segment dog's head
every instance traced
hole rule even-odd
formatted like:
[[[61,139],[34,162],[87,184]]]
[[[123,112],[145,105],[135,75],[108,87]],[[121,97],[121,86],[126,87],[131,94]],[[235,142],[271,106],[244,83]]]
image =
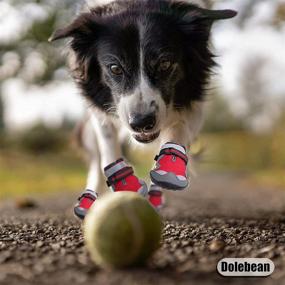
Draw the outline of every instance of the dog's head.
[[[74,60],[72,65],[74,76],[86,96],[99,108],[107,112],[118,116],[123,125],[127,127],[137,141],[145,143],[150,142],[157,138],[170,111],[191,108],[191,103],[203,99],[204,91],[211,69],[214,65],[213,56],[209,50],[208,43],[211,26],[215,20],[233,18],[237,13],[230,10],[208,10],[183,2],[155,0],[136,1],[116,1],[109,5],[97,8],[81,15],[70,25],[65,28],[57,30],[50,39],[55,40],[68,37],[72,38],[70,44]]]

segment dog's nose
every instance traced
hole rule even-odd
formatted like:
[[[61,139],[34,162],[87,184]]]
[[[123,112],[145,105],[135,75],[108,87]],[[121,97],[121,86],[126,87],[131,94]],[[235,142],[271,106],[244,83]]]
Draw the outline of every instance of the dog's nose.
[[[149,132],[155,127],[156,121],[156,117],[154,113],[149,113],[151,114],[137,114],[131,117],[129,121],[129,123],[132,129],[137,132]]]

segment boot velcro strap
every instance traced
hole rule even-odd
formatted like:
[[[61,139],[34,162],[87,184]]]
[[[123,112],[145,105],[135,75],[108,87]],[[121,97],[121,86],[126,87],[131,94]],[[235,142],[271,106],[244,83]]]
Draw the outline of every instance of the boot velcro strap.
[[[162,155],[174,155],[180,158],[187,164],[188,162],[188,157],[184,154],[177,150],[172,148],[167,148],[169,149],[163,149],[160,151],[159,155],[155,157],[156,162],[160,157]]]
[[[83,198],[87,198],[93,201],[97,200],[95,199],[97,198],[89,193],[84,193],[77,199],[80,200]]]
[[[120,170],[108,178],[107,183],[108,187],[109,187],[120,181],[133,174],[134,172],[132,167],[124,167],[124,168]]]
[[[155,196],[158,197],[162,196],[162,192],[158,190],[150,190],[148,194],[151,196]]]

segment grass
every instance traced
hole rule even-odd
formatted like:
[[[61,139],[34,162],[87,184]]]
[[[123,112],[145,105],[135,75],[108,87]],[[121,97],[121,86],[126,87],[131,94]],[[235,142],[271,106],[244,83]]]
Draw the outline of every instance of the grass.
[[[257,171],[251,177],[253,181],[261,185],[270,187],[283,188],[285,189],[285,169],[273,169],[269,170],[263,170]]]
[[[2,152],[0,152],[0,199],[17,196],[24,196],[34,194],[38,194],[56,192],[69,190],[72,191],[80,191],[85,182],[86,168],[79,157],[71,153],[63,153],[43,155],[32,155],[13,150]]]
[[[285,132],[277,132],[267,135],[258,135],[241,132],[226,132],[228,133],[214,134],[206,134],[201,137],[199,144],[203,146],[205,150],[200,166],[204,170],[233,171],[240,171],[248,173],[251,180],[254,183],[260,184],[271,187],[276,187],[285,188]]]
[[[285,141],[285,133],[283,134],[279,133],[266,136],[257,135],[240,132],[218,134],[206,134],[201,137],[201,144],[205,147],[204,162],[214,167],[223,169],[225,166],[227,169],[248,171],[257,170],[269,170],[273,168],[281,169],[285,169],[285,151],[284,147]]]

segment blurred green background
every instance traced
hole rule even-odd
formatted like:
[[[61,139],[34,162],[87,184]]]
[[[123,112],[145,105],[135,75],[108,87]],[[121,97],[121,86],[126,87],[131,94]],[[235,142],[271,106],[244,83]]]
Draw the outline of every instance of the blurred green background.
[[[82,191],[88,169],[81,152],[72,142],[74,125],[82,118],[86,105],[73,84],[66,68],[64,43],[49,44],[47,40],[55,28],[67,24],[81,8],[83,1],[73,0],[25,0],[1,0],[0,5],[0,187],[0,199],[12,197],[63,191]],[[235,20],[218,24],[214,27],[213,40],[220,67],[216,71],[207,105],[207,116],[202,134],[192,149],[196,154],[198,171],[225,172],[237,172],[245,174],[249,182],[285,188],[285,85],[284,81],[285,67],[284,41],[285,35],[285,5],[283,0],[215,1],[214,8],[232,8],[239,11],[239,16]],[[149,163],[145,163],[145,155],[137,151],[132,151],[134,162],[140,175],[145,176],[152,160],[152,154],[149,152]]]

